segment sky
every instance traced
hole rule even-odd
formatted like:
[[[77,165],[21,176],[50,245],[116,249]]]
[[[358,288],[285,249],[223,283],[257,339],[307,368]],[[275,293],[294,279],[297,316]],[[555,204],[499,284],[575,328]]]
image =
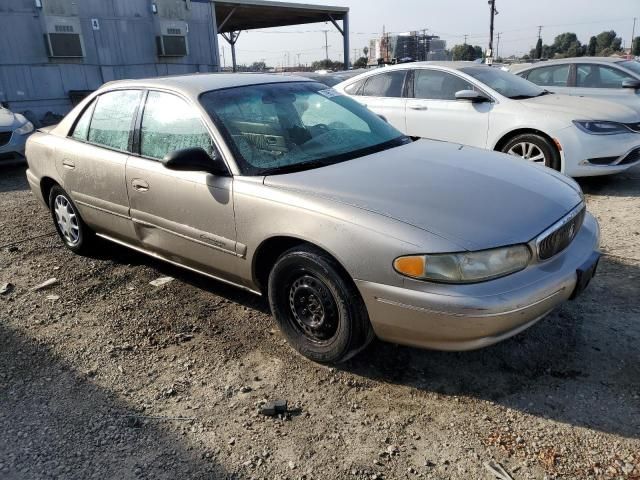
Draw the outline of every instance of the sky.
[[[623,39],[625,45],[629,45],[633,27],[633,18],[638,17],[636,36],[640,35],[640,0],[496,0],[497,15],[495,21],[495,31],[501,33],[498,55],[524,54],[534,47],[538,37],[538,26],[542,25],[542,38],[545,43],[551,44],[555,36],[566,31],[574,32],[583,43],[588,42],[590,36],[605,30],[615,30]],[[437,35],[446,40],[448,48],[464,41],[464,34],[468,35],[467,42],[487,48],[489,36],[489,8],[487,0],[312,0],[308,3],[350,7],[351,53],[357,48],[360,56],[363,48],[368,45],[370,39],[380,37],[384,26],[388,32],[404,32],[427,29],[429,33]],[[298,57],[302,64],[324,59],[324,30],[329,29],[330,59],[342,60],[342,37],[330,22],[243,32],[236,46],[239,64],[265,60],[269,66],[298,65]],[[224,49],[226,66],[231,64],[230,46],[220,37],[220,46]]]

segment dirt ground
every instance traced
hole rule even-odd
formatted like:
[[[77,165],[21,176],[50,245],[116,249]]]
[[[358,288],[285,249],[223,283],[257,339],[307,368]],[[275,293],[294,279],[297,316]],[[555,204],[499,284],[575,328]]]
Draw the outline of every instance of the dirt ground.
[[[615,177],[582,181],[590,209],[601,221],[604,257],[597,276],[581,299],[568,303],[533,328],[504,343],[477,352],[447,353],[424,351],[376,342],[355,359],[337,368],[322,367],[295,354],[280,336],[263,299],[114,246],[105,249],[99,257],[87,258],[71,255],[54,235],[50,216],[29,192],[22,167],[0,167],[0,284],[10,282],[15,288],[0,296],[0,477],[4,479],[405,479],[491,479],[483,463],[493,459],[515,478],[640,479],[640,167]],[[283,399],[301,410],[285,418],[267,418],[258,412],[261,401]],[[33,292],[31,288],[54,276],[59,282],[47,290]],[[176,278],[161,288],[148,284],[162,275]]]

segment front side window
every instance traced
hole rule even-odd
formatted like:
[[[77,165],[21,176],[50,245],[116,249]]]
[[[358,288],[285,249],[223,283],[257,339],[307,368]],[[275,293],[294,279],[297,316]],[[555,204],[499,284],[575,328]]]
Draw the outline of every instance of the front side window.
[[[368,78],[363,88],[362,95],[365,96],[377,97],[398,98],[402,97],[403,95],[404,80],[407,72],[406,70],[396,70],[394,71],[374,75]]]
[[[624,80],[633,80],[633,78],[622,71],[609,67],[592,64],[582,64],[577,66],[576,77],[576,86],[584,88],[610,88],[614,89],[621,88]]]
[[[517,100],[531,98],[543,95],[549,92],[531,82],[520,77],[497,68],[485,66],[476,66],[472,67],[462,67],[460,71],[474,78],[495,91],[508,98]]]
[[[530,81],[541,86],[566,87],[568,83],[570,69],[570,65],[566,65],[550,66],[538,68],[530,71],[526,77]]]
[[[77,121],[72,134],[72,138],[79,140],[86,141],[88,136],[89,128],[95,102],[94,102],[86,108],[82,114],[79,120]]]
[[[196,110],[182,99],[174,95],[165,93],[152,91],[148,94],[142,119],[140,135],[140,152],[142,156],[155,159],[163,159],[167,154],[177,150],[200,147],[212,155],[214,151],[212,140],[209,134]]]
[[[468,82],[456,76],[443,71],[423,69],[419,69],[415,71],[414,88],[414,97],[418,99],[451,100],[456,100],[455,94],[459,91],[464,90],[474,90],[473,86]]]
[[[95,144],[122,151],[127,151],[132,130],[134,117],[141,97],[141,91],[113,91],[99,96],[93,115],[88,135],[88,141]]]
[[[310,169],[345,161],[406,143],[410,140],[359,103],[321,84],[313,82],[291,82],[245,86],[209,92],[202,95],[199,100],[210,115],[234,153],[239,167],[244,175],[268,175]]]

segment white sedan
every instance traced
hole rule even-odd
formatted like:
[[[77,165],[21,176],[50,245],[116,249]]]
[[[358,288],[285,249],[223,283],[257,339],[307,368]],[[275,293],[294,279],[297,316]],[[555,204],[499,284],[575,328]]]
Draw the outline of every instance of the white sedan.
[[[465,62],[427,62],[400,65],[371,71],[348,80],[333,88],[352,97],[386,119],[391,124],[409,136],[434,139],[500,151],[548,166],[573,177],[603,175],[623,172],[640,162],[640,112],[634,108],[603,100],[556,95],[526,80],[497,68]]]

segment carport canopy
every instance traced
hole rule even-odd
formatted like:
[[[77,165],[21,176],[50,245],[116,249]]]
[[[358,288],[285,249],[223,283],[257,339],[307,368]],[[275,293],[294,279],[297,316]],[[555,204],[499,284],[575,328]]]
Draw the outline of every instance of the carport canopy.
[[[218,33],[222,35],[231,45],[234,72],[237,66],[236,62],[235,45],[241,31],[295,25],[325,22],[331,21],[344,37],[344,58],[345,70],[350,65],[349,52],[349,7],[341,7],[259,0],[230,0],[228,1],[213,1],[215,9],[215,20]],[[338,22],[342,21],[342,28]]]

